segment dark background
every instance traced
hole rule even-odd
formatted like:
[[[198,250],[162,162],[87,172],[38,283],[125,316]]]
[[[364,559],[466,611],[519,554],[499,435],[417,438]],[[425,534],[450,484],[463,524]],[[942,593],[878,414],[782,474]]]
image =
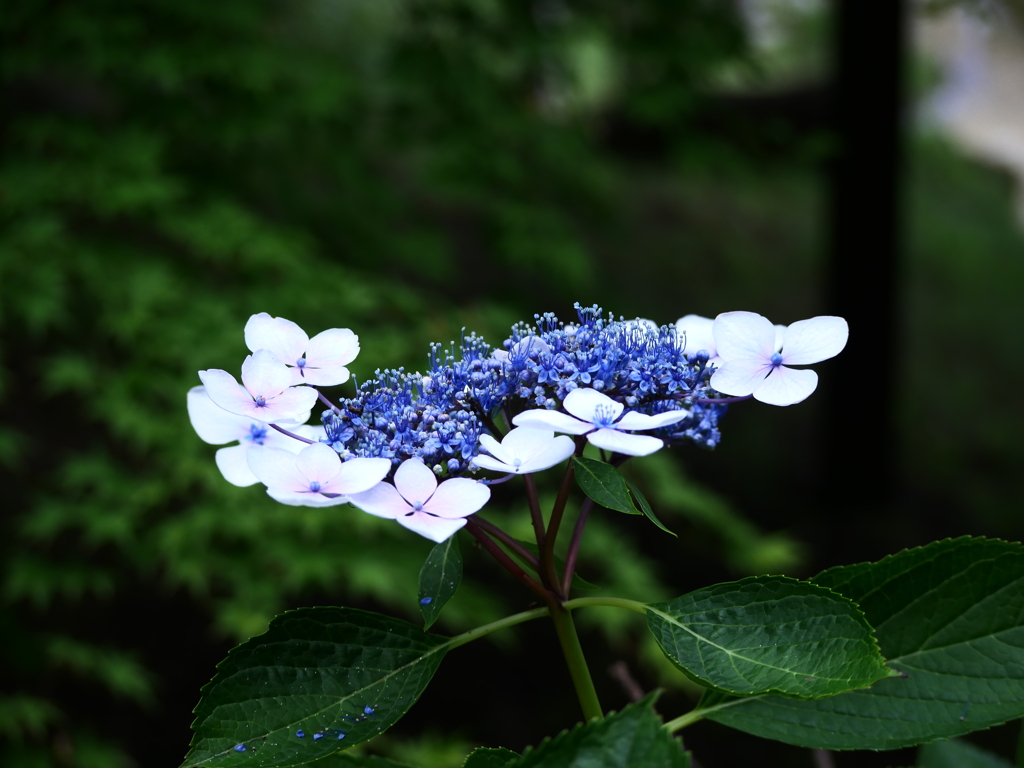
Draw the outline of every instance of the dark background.
[[[843,314],[852,326],[848,350],[821,366],[819,392],[791,409],[743,403],[722,419],[723,443],[713,452],[682,448],[638,463],[632,471],[678,540],[634,519],[602,514],[589,526],[580,569],[614,594],[651,601],[756,572],[802,576],[962,533],[1020,539],[1022,375],[1024,245],[1011,206],[1013,178],[964,157],[953,143],[915,127],[914,108],[938,79],[908,44],[913,17],[949,10],[859,2],[777,5],[774,19],[783,41],[770,51],[759,44],[750,4],[680,0],[503,3],[484,0],[319,0],[256,2],[11,0],[0,14],[0,480],[4,487],[0,763],[13,766],[177,766],[188,747],[190,710],[225,652],[287,608],[321,603],[359,606],[415,620],[416,575],[430,543],[353,510],[289,508],[224,482],[187,421],[183,398],[200,368],[238,368],[245,319],[258,310],[293,319],[310,332],[348,326],[360,335],[363,352],[351,368],[360,379],[379,366],[424,366],[429,341],[455,339],[464,326],[499,344],[513,322],[547,310],[571,320],[573,301],[668,324],[685,314],[748,309],[785,323],[818,314]],[[549,625],[538,621],[458,650],[408,717],[369,749],[422,766],[457,766],[473,744],[522,748],[575,723],[579,713]],[[632,617],[580,613],[584,642],[605,708],[620,708],[629,695],[606,668],[622,659],[643,689],[666,687],[658,709],[671,718],[692,707],[696,694],[661,658]],[[438,628],[454,633],[527,606],[531,598],[466,541],[467,578]],[[702,765],[815,765],[812,753],[700,723],[683,733]],[[833,755],[837,766],[912,765],[913,751]],[[524,523],[513,488],[503,485],[487,513],[512,529]],[[971,738],[1009,757],[1018,731],[1013,724]]]

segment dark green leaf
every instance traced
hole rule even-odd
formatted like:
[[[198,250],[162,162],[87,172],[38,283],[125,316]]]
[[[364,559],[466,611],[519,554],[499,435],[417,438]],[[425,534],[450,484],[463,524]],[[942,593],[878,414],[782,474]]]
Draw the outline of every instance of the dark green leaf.
[[[575,475],[577,482],[586,495],[599,505],[606,508],[624,513],[637,515],[642,514],[635,506],[629,494],[625,479],[615,468],[605,462],[577,456],[574,460]]]
[[[600,587],[584,579],[574,572],[571,587],[575,589],[587,591],[600,589]],[[531,563],[520,557],[515,551],[508,548],[506,551],[524,567],[536,574],[536,571]],[[539,557],[539,549],[535,543],[526,541],[519,540],[519,543],[529,550],[530,552]],[[557,555],[554,557],[558,572],[564,572],[564,560]]]
[[[651,694],[641,701],[603,719],[590,721],[543,742],[537,748],[528,748],[519,759],[506,764],[506,768],[690,768],[689,754],[684,752],[681,743],[670,735],[653,709],[656,694]]]
[[[631,481],[624,478],[629,489],[639,506],[643,514],[659,528],[673,536],[678,536],[674,532],[667,528],[655,515],[648,501],[636,485]]]
[[[883,680],[864,691],[856,691],[820,701],[798,701],[774,697],[757,697],[720,703],[706,717],[761,736],[803,746],[830,749],[893,749],[956,736],[1024,716],[1024,546],[995,540],[964,537],[902,552],[880,561],[830,569],[813,580],[857,601],[875,630],[879,645],[890,666],[909,676]]]
[[[917,764],[918,768],[1013,768],[1011,762],[962,740],[940,741],[922,746],[919,751]]]
[[[400,763],[383,757],[364,755],[353,755],[338,752],[311,763],[317,768],[415,768],[405,763]]]
[[[419,607],[424,620],[424,629],[428,629],[436,620],[445,604],[456,592],[462,577],[462,559],[456,535],[454,535],[439,543],[431,550],[419,574]]]
[[[505,748],[478,748],[469,755],[464,763],[463,768],[503,768],[512,761],[520,757],[518,754]]]
[[[781,576],[760,576],[712,586],[669,601],[647,606],[648,626],[669,658],[683,671],[703,685],[730,693],[748,695],[772,691],[802,698],[817,698],[867,686],[892,673],[885,665],[864,615],[852,601],[824,587]]]
[[[233,649],[220,665],[214,678],[204,687],[193,724],[194,735],[190,751],[182,766],[291,766],[305,764],[372,738],[395,723],[415,702],[435,672],[446,649],[447,638],[429,634],[410,623],[369,612],[346,608],[316,607],[287,612],[275,618],[266,632]],[[346,737],[339,741],[337,730],[316,741],[312,736],[329,728],[345,730]],[[374,715],[364,718],[364,708],[371,707]],[[234,751],[240,743],[245,751]]]

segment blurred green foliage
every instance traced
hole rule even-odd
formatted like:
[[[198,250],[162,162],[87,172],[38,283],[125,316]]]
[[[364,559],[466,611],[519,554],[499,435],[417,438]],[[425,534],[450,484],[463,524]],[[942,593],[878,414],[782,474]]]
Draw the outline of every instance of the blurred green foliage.
[[[498,342],[512,322],[549,309],[568,317],[573,300],[669,322],[685,313],[750,308],[788,322],[818,310],[819,183],[813,163],[819,138],[796,143],[785,158],[746,155],[704,120],[713,85],[759,70],[731,4],[681,0],[504,3],[488,0],[306,0],[294,3],[99,0],[88,4],[14,0],[0,14],[0,73],[7,112],[0,134],[0,471],[5,490],[0,762],[14,766],[174,765],[187,746],[187,711],[226,647],[262,629],[283,608],[320,602],[370,607],[415,620],[416,576],[431,544],[352,509],[297,509],[274,504],[258,488],[238,489],[223,482],[208,447],[190,430],[183,402],[199,368],[237,369],[245,353],[241,328],[258,310],[293,319],[309,331],[349,326],[364,347],[353,368],[360,379],[379,366],[421,366],[430,341],[455,339],[464,326]],[[915,162],[914,226],[906,421],[914,481],[927,488],[937,467],[968,479],[956,493],[998,509],[1019,455],[1012,422],[962,400],[974,379],[949,375],[957,350],[970,349],[1007,381],[1018,380],[1024,362],[1006,354],[1020,320],[1021,240],[1007,211],[1005,182],[928,143]],[[727,448],[733,414],[725,419],[727,460],[751,465],[747,483],[712,492],[667,455],[637,464],[633,475],[663,520],[686,540],[679,545],[633,517],[596,516],[580,561],[584,576],[616,595],[658,601],[695,586],[694,573],[800,571],[808,557],[787,520],[750,520],[733,510],[733,500],[784,475],[771,421],[737,423],[737,449]],[[466,581],[441,618],[442,631],[464,628],[525,605],[526,597],[469,551]],[[380,749],[404,761],[455,765],[471,738],[389,733]],[[638,635],[627,616],[583,616],[617,654],[635,650]],[[514,493],[497,492],[491,514],[514,535],[529,536],[529,524]],[[682,685],[654,646],[643,648],[643,675]],[[916,396],[938,380],[951,382],[944,396]],[[499,633],[493,640],[512,653],[517,640]],[[806,431],[811,410],[795,417],[797,435]],[[995,510],[992,525],[1014,530]]]

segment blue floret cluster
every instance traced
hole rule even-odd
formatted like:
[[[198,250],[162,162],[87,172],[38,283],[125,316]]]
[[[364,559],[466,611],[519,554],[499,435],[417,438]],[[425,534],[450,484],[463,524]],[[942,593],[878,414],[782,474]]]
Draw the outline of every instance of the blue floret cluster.
[[[501,438],[494,421],[501,415],[507,424],[515,414],[530,408],[558,409],[566,394],[579,387],[591,387],[622,403],[627,409],[649,414],[686,408],[691,416],[651,434],[673,444],[688,442],[712,449],[719,441],[718,419],[728,406],[699,402],[717,395],[709,386],[711,371],[705,350],[688,350],[674,328],[607,316],[596,306],[584,308],[577,304],[577,323],[562,323],[551,313],[536,316],[534,324],[518,323],[497,351],[475,334],[464,336],[459,346],[432,345],[429,370],[424,374],[395,370],[378,370],[373,378],[359,385],[355,397],[342,401],[336,409],[325,411],[322,417],[328,443],[346,459],[357,457],[385,457],[397,463],[418,456],[440,476],[459,476],[471,470],[481,433]]]

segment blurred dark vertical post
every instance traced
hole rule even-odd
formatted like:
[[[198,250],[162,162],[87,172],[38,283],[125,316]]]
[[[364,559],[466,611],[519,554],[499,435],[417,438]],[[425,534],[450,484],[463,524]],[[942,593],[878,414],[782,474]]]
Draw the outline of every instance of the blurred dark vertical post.
[[[826,395],[824,491],[830,505],[851,506],[885,502],[893,495],[895,467],[894,404],[890,388],[897,374],[896,351],[900,336],[897,292],[901,258],[901,199],[903,160],[903,106],[902,77],[906,47],[906,0],[836,0],[837,57],[833,85],[832,121],[838,147],[830,167],[830,215],[827,313],[845,316],[851,329],[848,347],[830,367]]]

